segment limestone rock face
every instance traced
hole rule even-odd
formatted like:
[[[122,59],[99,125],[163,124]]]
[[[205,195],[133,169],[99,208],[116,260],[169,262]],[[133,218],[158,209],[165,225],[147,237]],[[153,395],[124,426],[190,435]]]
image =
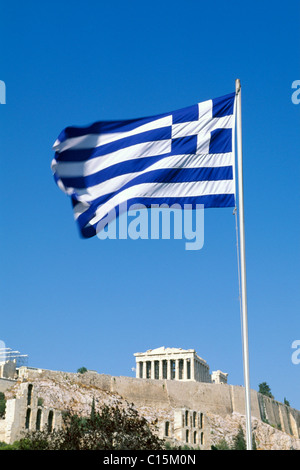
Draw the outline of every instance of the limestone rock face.
[[[257,450],[300,450],[300,439],[297,439],[255,418],[252,418],[252,432],[254,436]],[[211,444],[215,445],[224,439],[230,447],[232,444],[240,425],[246,434],[245,416],[237,413],[223,417],[209,413],[207,417],[209,424],[211,435]]]
[[[67,376],[64,380],[59,380],[47,378],[36,379],[29,381],[34,387],[34,394],[41,399],[44,407],[61,411],[71,411],[79,415],[85,416],[90,415],[93,398],[95,401],[96,408],[106,405],[112,406],[126,403],[117,393],[112,393],[108,391],[102,390],[92,385],[87,385],[83,383],[78,383]],[[5,394],[7,399],[15,396],[20,399],[22,395],[22,390],[18,384]]]

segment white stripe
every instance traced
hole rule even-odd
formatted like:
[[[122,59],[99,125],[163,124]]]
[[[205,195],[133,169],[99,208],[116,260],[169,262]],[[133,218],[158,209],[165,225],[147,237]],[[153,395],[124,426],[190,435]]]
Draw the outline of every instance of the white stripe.
[[[196,134],[202,130],[212,118],[212,100],[209,100],[198,104],[198,120],[194,121],[174,124],[172,126],[172,137],[177,138]]]
[[[176,169],[180,168],[185,169],[191,168],[214,167],[232,166],[232,156],[231,152],[226,154],[204,155],[183,155],[167,157],[155,163],[146,169],[139,172],[125,174],[123,175],[119,175],[115,177],[84,189],[74,189],[79,200],[86,203],[90,203],[95,199],[104,195],[117,191],[133,179],[150,171],[166,169]],[[87,207],[83,208],[82,213],[87,209]]]
[[[198,118],[199,120],[203,118],[204,119],[206,119],[208,117],[212,118],[212,112],[213,102],[212,100],[208,100],[203,102],[198,103]]]
[[[200,136],[203,132],[203,138],[205,139],[208,133],[210,138],[211,131],[218,128],[232,128],[234,116],[232,115],[222,117],[218,118],[213,118],[209,117],[206,119],[201,119],[201,120],[182,123],[172,125],[172,138],[176,138],[200,134]]]
[[[222,180],[220,181],[206,181],[182,183],[147,183],[131,187],[123,191],[112,198],[106,203],[97,209],[94,218],[90,220],[89,225],[96,225],[103,217],[117,206],[132,198],[169,197],[193,197],[220,194],[234,194],[234,180]]]
[[[83,136],[71,138],[68,139],[63,142],[56,141],[52,148],[57,152],[61,152],[69,149],[84,149],[93,148],[110,143],[117,140],[135,135],[147,131],[165,127],[172,125],[172,117],[173,116],[169,115],[144,124],[129,131],[123,132],[114,133],[94,134],[88,134]]]
[[[118,150],[109,154],[91,159],[84,162],[59,162],[53,165],[53,170],[56,171],[59,177],[78,177],[87,176],[109,167],[113,165],[133,159],[147,157],[155,156],[171,152],[171,139],[165,140],[144,143],[133,145],[133,146]]]
[[[81,202],[77,204],[76,205],[73,209],[74,216],[75,220],[90,207],[90,205],[85,203],[81,203]]]

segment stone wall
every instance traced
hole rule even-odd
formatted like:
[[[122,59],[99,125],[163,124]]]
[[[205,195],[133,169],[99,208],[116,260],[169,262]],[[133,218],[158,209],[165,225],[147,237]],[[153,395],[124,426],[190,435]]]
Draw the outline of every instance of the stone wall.
[[[67,379],[79,384],[94,386],[104,391],[117,393],[128,401],[134,403],[137,407],[150,406],[156,406],[163,409],[173,409],[184,408],[217,414],[223,417],[231,413],[245,414],[245,392],[244,387],[225,384],[212,384],[196,382],[184,382],[172,380],[160,380],[142,379],[127,377],[115,377],[107,375],[94,373],[76,374],[38,369],[32,370],[25,367],[20,369],[19,376],[28,379],[54,378],[58,382],[62,382]],[[294,409],[260,394],[254,390],[251,390],[251,416],[266,422],[287,433],[299,438],[300,434],[300,411]]]
[[[0,392],[4,392],[9,389],[15,384],[15,380],[10,379],[0,378]]]
[[[26,414],[30,408],[30,429],[36,428],[38,410],[40,409],[41,427],[46,425],[50,410],[54,411],[57,426],[59,426],[60,411],[68,408],[77,413],[89,414],[93,398],[100,408],[104,404],[120,404],[133,403],[137,410],[151,422],[157,420],[161,437],[167,437],[170,442],[184,442],[188,435],[189,444],[196,444],[201,448],[210,448],[211,443],[215,444],[222,434],[227,432],[233,437],[238,420],[242,424],[245,417],[244,398],[245,394],[244,387],[224,384],[212,384],[196,382],[184,382],[172,380],[162,380],[140,379],[128,377],[118,377],[88,372],[83,374],[60,372],[38,369],[30,369],[25,367],[19,369],[19,379],[7,393],[6,442],[12,442],[18,438],[26,423]],[[253,424],[263,448],[267,448],[268,440],[272,440],[274,446],[288,448],[300,448],[300,412],[251,390],[251,413]],[[30,406],[28,402],[28,389],[32,384],[33,390]],[[3,423],[0,422],[0,441],[3,434]],[[43,400],[43,404],[38,404],[39,398]]]

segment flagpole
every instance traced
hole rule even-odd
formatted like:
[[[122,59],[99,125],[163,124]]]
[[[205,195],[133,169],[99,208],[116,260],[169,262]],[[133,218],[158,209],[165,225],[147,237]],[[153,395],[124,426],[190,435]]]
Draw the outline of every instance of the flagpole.
[[[237,145],[238,178],[239,221],[240,247],[240,266],[241,288],[242,297],[241,301],[242,309],[242,329],[243,351],[244,380],[245,384],[245,400],[246,422],[246,438],[247,450],[252,450],[251,412],[250,386],[249,371],[248,329],[247,312],[246,276],[245,247],[244,218],[243,180],[242,151],[242,127],[241,104],[241,86],[240,81],[238,78],[235,83],[236,89],[236,97]]]

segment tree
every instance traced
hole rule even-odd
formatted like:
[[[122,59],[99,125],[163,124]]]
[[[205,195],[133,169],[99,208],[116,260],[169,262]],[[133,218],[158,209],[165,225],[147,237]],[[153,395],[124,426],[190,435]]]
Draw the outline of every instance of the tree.
[[[247,446],[244,434],[243,428],[239,425],[237,434],[233,437],[233,442],[231,447],[223,437],[223,439],[219,441],[219,443],[211,447],[212,450],[247,450]],[[257,449],[255,439],[253,434],[252,436],[252,450],[256,450]]]
[[[86,367],[82,367],[78,369],[77,368],[77,373],[84,374],[86,371],[87,373],[87,368]]]
[[[212,445],[211,448],[211,450],[231,450],[230,447],[225,438],[222,438],[216,445]]]
[[[284,397],[284,405],[289,406],[290,406],[290,402]]]
[[[70,412],[66,412],[63,417],[63,427],[59,430],[55,430],[51,433],[44,431],[39,431],[29,432],[20,442],[20,448],[36,450],[157,450],[164,449],[164,442],[157,437],[147,420],[139,415],[132,405],[125,409],[114,406],[110,407],[106,405],[101,409],[101,413],[95,411],[94,399],[90,416],[82,418],[75,414]]]
[[[244,432],[241,426],[240,424],[236,435],[233,439],[233,445],[232,449],[235,450],[246,450],[247,447],[245,439]]]
[[[3,392],[0,392],[0,418],[4,418],[5,414],[6,406],[6,401],[5,396]]]
[[[259,384],[259,393],[266,396],[270,398],[274,398],[271,392],[271,390],[269,386],[266,382],[263,382]]]

